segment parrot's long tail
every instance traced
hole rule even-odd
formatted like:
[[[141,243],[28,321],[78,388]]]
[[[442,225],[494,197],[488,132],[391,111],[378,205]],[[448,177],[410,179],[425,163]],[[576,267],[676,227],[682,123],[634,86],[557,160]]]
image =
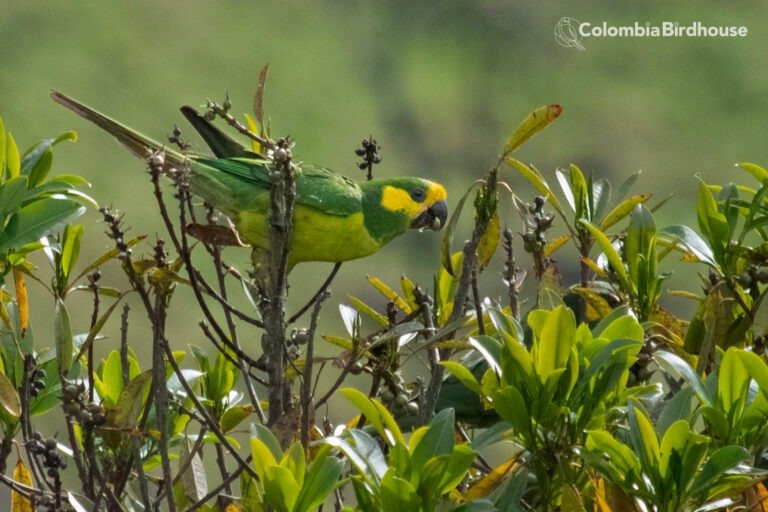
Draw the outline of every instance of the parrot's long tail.
[[[187,159],[183,154],[167,147],[167,146],[151,139],[126,126],[71,98],[57,91],[51,91],[50,95],[53,100],[69,109],[113,135],[119,142],[131,152],[145,161],[154,153],[163,152],[165,156],[165,172],[171,167],[183,165]]]

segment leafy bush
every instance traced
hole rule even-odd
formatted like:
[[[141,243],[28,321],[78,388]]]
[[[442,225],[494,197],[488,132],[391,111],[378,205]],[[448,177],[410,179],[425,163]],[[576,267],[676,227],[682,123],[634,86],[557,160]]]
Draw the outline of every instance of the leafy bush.
[[[131,250],[143,237],[127,239],[121,215],[106,207],[100,210],[114,247],[90,264],[78,261],[85,227],[71,222],[95,202],[82,190],[88,183],[78,176],[49,176],[54,145],[75,138],[73,132],[35,144],[22,155],[0,123],[0,270],[4,279],[0,299],[0,424],[0,481],[12,488],[12,510],[200,510],[308,512],[333,505],[336,510],[489,511],[561,510],[565,511],[765,509],[768,384],[763,303],[768,283],[765,222],[768,170],[742,163],[761,187],[700,185],[696,208],[700,234],[686,226],[657,227],[649,193],[628,195],[636,174],[616,189],[573,166],[555,173],[563,196],[556,195],[540,170],[513,157],[518,147],[561,115],[562,108],[552,104],[533,111],[514,131],[491,170],[461,196],[447,225],[431,288],[406,275],[394,288],[373,276],[367,279],[386,303],[383,309],[354,297],[338,307],[347,333],[321,338],[337,351],[332,359],[315,356],[318,316],[339,265],[307,304],[295,312],[285,311],[287,258],[254,256],[252,269],[235,269],[222,262],[223,247],[241,244],[237,233],[217,219],[211,207],[195,205],[182,169],[168,170],[162,151],[146,155],[152,189],[170,244],[157,239],[151,255],[135,257]],[[273,139],[265,127],[263,107],[264,68],[253,113],[243,125],[230,115],[231,102],[208,103],[205,119],[220,118],[252,140],[252,153],[265,155],[274,173],[269,228],[272,247],[287,247],[286,231],[275,226],[292,226],[291,181],[302,165],[292,159],[290,142]],[[658,305],[668,273],[661,267],[671,254],[704,266],[704,296],[677,292],[700,302],[689,324]],[[186,292],[197,298],[201,342],[173,352],[167,325],[189,319],[171,308],[176,294]],[[152,332],[152,367],[140,368],[123,298],[136,293]],[[51,338],[33,337],[29,309],[25,283],[31,278],[52,295],[54,329]],[[504,260],[505,301],[484,297],[479,277],[499,251]],[[93,297],[89,332],[74,333],[66,299],[77,290]],[[569,242],[579,253],[578,282],[566,286],[552,255]],[[94,347],[108,324],[120,323],[121,338],[102,361],[95,360]],[[452,248],[464,209],[474,192],[472,233],[457,253]],[[531,183],[539,195],[527,202],[502,179],[510,168]],[[352,418],[316,416],[340,395],[360,413]],[[118,265],[126,278],[125,291],[103,284],[100,269]],[[66,434],[46,440],[36,426],[59,414]],[[357,152],[370,176],[380,158],[371,138]],[[502,216],[507,198],[522,222],[521,244]],[[530,260],[534,294],[521,295],[528,272],[521,266],[519,244]],[[349,376],[364,374],[370,383],[367,393],[345,385]],[[28,260],[42,252],[52,265],[50,277]],[[262,338],[261,351],[240,345],[245,333]],[[242,293],[252,310],[234,308],[229,298]],[[213,281],[195,262],[205,257],[214,265]],[[15,443],[19,457],[11,476],[5,474]],[[160,181],[163,173],[173,177],[172,200]],[[423,370],[410,378],[409,361],[421,361]],[[188,150],[176,132],[170,142]],[[547,240],[560,223],[566,232]],[[335,372],[331,379],[319,380],[320,371]]]

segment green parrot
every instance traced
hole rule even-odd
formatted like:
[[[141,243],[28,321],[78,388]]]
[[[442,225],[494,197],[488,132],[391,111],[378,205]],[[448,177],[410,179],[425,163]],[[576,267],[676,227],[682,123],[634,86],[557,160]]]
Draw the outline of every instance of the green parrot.
[[[341,262],[369,256],[409,229],[440,229],[447,221],[446,190],[441,184],[415,177],[376,179],[358,183],[324,168],[304,165],[295,175],[296,199],[293,230],[288,265],[290,270],[298,263],[312,261]],[[269,229],[266,218],[269,208],[270,162],[261,155],[251,152],[217,128],[191,107],[182,107],[181,111],[213,151],[215,157],[192,154],[181,154],[56,91],[51,91],[52,99],[107,131],[131,152],[144,160],[157,151],[164,153],[164,170],[186,166],[191,170],[190,187],[192,191],[231,219],[243,240],[254,247],[269,251]]]

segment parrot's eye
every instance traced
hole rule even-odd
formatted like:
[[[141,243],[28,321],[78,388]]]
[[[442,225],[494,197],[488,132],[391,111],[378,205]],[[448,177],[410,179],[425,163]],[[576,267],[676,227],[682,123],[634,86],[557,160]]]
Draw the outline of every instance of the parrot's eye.
[[[425,193],[423,189],[417,189],[411,192],[411,197],[414,201],[419,202],[420,202],[424,201],[425,197]]]

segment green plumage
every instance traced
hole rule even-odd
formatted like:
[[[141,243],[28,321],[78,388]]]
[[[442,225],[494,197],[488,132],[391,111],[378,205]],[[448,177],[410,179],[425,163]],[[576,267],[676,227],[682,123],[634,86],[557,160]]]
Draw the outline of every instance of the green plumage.
[[[446,221],[445,191],[441,185],[420,178],[408,177],[367,181],[360,184],[324,168],[305,166],[295,173],[296,205],[289,266],[305,261],[341,262],[370,255],[392,239],[410,228],[440,228]],[[230,217],[244,240],[254,246],[269,250],[269,231],[266,220],[269,208],[270,160],[248,150],[218,129],[190,107],[183,107],[182,112],[209,145],[215,157],[179,153],[133,130],[58,92],[51,93],[53,99],[110,133],[130,151],[145,160],[153,153],[162,153],[165,159],[164,168],[166,172],[186,166],[191,170],[190,188],[193,192]]]

